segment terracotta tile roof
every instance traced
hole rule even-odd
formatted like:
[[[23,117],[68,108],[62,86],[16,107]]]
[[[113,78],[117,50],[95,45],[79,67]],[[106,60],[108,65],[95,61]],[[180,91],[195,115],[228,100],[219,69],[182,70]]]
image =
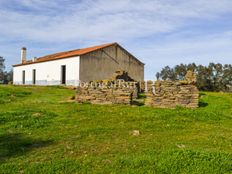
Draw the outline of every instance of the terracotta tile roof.
[[[22,64],[13,65],[13,67],[24,65],[37,63],[42,62],[50,61],[60,59],[71,57],[83,55],[97,50],[100,49],[116,44],[118,43],[108,43],[110,44],[105,44],[97,46],[90,47],[86,48],[79,49],[63,52],[47,55],[43,57],[37,58],[36,61],[32,61],[30,60]]]

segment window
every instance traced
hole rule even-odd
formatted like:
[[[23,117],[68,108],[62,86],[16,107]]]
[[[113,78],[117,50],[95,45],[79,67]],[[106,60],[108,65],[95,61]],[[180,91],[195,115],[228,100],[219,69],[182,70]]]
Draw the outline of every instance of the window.
[[[25,84],[25,70],[23,70],[22,73],[22,84]]]
[[[32,74],[32,82],[35,86],[36,82],[36,71],[37,70],[33,69]]]
[[[62,65],[61,68],[61,84],[66,84],[66,65]]]

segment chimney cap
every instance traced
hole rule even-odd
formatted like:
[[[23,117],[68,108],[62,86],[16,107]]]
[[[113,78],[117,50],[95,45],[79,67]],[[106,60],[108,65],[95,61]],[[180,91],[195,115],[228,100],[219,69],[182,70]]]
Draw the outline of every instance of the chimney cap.
[[[26,47],[23,47],[20,49],[25,50],[26,50]]]
[[[33,62],[37,60],[37,57],[33,57],[32,62],[33,60]]]

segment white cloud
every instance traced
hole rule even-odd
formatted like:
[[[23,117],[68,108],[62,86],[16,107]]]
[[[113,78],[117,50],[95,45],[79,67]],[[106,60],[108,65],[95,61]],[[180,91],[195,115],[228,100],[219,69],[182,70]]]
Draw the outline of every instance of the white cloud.
[[[0,26],[1,35],[12,35],[12,37],[25,38],[30,40],[46,42],[61,41],[92,40],[123,40],[149,36],[160,33],[173,31],[191,21],[187,20],[191,18],[209,19],[215,17],[220,13],[224,13],[231,10],[232,2],[224,0],[220,1],[213,0],[209,1],[204,0],[200,1],[176,1],[176,4],[172,3],[174,1],[162,1],[140,0],[135,1],[129,0],[120,0],[116,1],[102,0],[91,1],[89,0],[78,3],[73,3],[73,1],[63,1],[27,0],[23,0],[16,3],[25,10],[15,10],[3,9],[0,13],[0,23],[5,24]],[[38,10],[36,14],[34,10]]]
[[[34,53],[42,55],[49,51],[62,51],[72,46],[74,48],[85,46],[92,44],[117,41],[125,45],[131,52],[140,57],[147,64],[148,72],[153,72],[152,68],[156,70],[160,67],[168,63],[174,63],[188,60],[177,57],[182,55],[191,57],[198,54],[206,57],[211,54],[209,52],[206,56],[205,52],[214,49],[214,54],[218,48],[226,50],[231,42],[231,35],[230,31],[219,34],[208,36],[201,33],[195,37],[190,31],[185,35],[191,38],[184,38],[183,33],[186,27],[192,27],[192,32],[195,32],[193,27],[201,26],[205,23],[209,23],[222,20],[225,14],[231,13],[232,4],[231,0],[168,0],[84,0],[80,1],[72,0],[58,0],[54,1],[42,0],[0,0],[0,51],[10,57],[9,63],[16,62],[17,50],[19,46],[30,46]],[[178,59],[173,61],[171,57]],[[159,42],[157,37],[162,38]],[[168,35],[167,37],[162,37],[162,35]],[[8,44],[3,46],[4,42]],[[40,46],[41,52],[38,51]],[[169,39],[162,40],[164,38]]]

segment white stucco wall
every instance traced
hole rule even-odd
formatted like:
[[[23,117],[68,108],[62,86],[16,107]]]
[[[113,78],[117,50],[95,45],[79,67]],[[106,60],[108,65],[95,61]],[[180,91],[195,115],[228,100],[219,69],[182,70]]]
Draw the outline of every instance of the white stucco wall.
[[[60,85],[61,83],[61,67],[62,65],[66,65],[66,85],[73,85],[77,86],[79,81],[80,58],[80,57],[79,56],[57,60],[50,61],[32,64],[14,67],[13,70],[13,83],[16,84],[22,84],[22,73],[24,69],[25,71],[25,84],[28,85],[32,84],[33,69],[36,69],[36,85]]]

